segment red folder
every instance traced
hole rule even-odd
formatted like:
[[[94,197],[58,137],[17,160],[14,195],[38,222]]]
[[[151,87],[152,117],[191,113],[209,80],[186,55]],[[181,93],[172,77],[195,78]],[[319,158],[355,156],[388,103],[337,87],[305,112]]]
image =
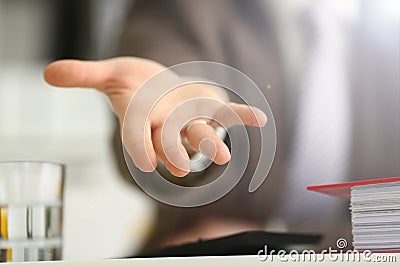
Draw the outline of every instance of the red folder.
[[[348,199],[350,199],[350,191],[352,186],[363,185],[374,184],[385,183],[396,182],[400,181],[400,176],[398,177],[382,178],[367,180],[353,181],[355,182],[348,182],[333,184],[322,185],[310,186],[307,187],[308,190],[314,191],[326,194],[340,197]]]

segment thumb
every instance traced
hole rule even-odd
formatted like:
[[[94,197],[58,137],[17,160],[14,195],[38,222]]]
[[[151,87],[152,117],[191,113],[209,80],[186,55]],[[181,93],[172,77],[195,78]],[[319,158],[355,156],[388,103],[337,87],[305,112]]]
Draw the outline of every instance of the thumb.
[[[154,74],[165,68],[165,67],[154,61],[141,58],[127,57],[118,57],[97,61],[65,60],[60,60],[49,64],[45,69],[43,74],[45,81],[52,85],[62,87],[78,87],[95,88],[108,96],[113,107],[114,111],[119,118],[121,123],[124,116],[131,97],[140,84]]]
[[[100,89],[100,90],[106,86],[112,75],[113,65],[106,61],[91,61],[69,60],[60,60],[49,64],[44,71],[44,77],[45,81],[52,85],[62,87],[87,87]]]
[[[108,96],[112,105],[114,112],[118,117],[121,122],[123,118],[132,93],[132,90],[125,90],[123,80],[115,78],[115,60],[109,59],[111,60],[93,61],[69,60],[60,60],[49,64],[45,69],[43,74],[45,81],[51,85],[61,87],[76,87],[95,88]],[[110,84],[117,87],[109,92],[106,90]],[[122,88],[118,88],[119,85]],[[120,93],[114,93],[118,91]]]

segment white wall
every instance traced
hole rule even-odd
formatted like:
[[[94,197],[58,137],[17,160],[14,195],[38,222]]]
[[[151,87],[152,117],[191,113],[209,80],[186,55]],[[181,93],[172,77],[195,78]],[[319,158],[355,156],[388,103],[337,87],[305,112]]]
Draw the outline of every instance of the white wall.
[[[54,89],[44,83],[41,73],[46,63],[18,62],[2,62],[0,64],[0,161],[9,160],[47,160],[65,163],[67,167],[65,190],[64,255],[65,259],[85,259],[108,258],[132,255],[138,247],[145,236],[152,221],[152,205],[148,197],[131,186],[120,177],[114,161],[111,143],[113,127],[113,118],[106,99],[94,90],[70,89]]]
[[[152,221],[153,207],[149,197],[126,182],[120,177],[114,161],[111,143],[114,126],[113,117],[105,97],[93,90],[61,89],[52,88],[43,81],[42,74],[51,44],[54,16],[51,11],[57,1],[45,0],[9,0],[0,2],[0,161],[17,160],[45,160],[62,162],[67,165],[64,211],[64,259],[84,259],[111,258],[133,255],[148,231]],[[93,43],[100,47],[93,47],[94,56],[102,57],[106,52],[110,54],[115,46],[117,37],[110,34],[118,30],[118,18],[122,18],[123,3],[129,3],[125,0],[111,8],[109,1],[93,1]],[[104,20],[106,14],[111,17]]]

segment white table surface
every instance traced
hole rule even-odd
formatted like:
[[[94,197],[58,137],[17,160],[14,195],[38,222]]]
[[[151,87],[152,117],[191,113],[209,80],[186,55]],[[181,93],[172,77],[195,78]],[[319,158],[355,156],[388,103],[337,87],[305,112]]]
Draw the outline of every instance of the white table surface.
[[[69,261],[47,262],[6,263],[0,264],[0,266],[9,266],[13,267],[17,266],[26,267],[42,267],[46,266],[53,267],[65,267],[69,266],[80,267],[103,267],[107,266],[120,267],[130,266],[145,267],[172,266],[179,267],[215,266],[244,267],[259,266],[318,266],[344,266],[373,266],[377,265],[382,266],[399,266],[400,262],[400,253],[394,254],[379,253],[371,256],[369,262],[362,259],[359,261],[337,261],[330,259],[327,254],[322,261],[316,262],[309,262],[298,260],[292,260],[296,257],[290,257],[287,255],[283,257],[273,256],[273,258],[269,258],[265,261],[260,261],[257,256],[239,256],[217,257],[182,257],[178,258],[174,257],[166,258],[152,258],[130,259],[101,260],[91,261]]]

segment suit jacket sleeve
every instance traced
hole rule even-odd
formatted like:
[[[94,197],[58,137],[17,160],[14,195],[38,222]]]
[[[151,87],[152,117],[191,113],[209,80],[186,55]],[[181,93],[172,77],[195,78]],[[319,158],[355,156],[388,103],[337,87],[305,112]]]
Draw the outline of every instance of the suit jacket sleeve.
[[[181,5],[180,1],[146,0],[135,1],[122,34],[118,54],[123,55],[136,56],[148,58],[159,62],[167,66],[174,65],[185,61],[198,60],[202,58],[200,44],[196,39],[193,32],[188,29],[187,25],[182,17]]]
[[[154,60],[164,65],[169,66],[184,62],[203,59],[201,44],[195,37],[195,31],[189,30],[188,25],[183,21],[187,21],[182,15],[182,11],[185,7],[184,1],[143,0],[134,2],[134,4],[122,33],[118,55],[125,56],[135,56],[142,57]],[[173,177],[163,166],[157,169],[164,177],[173,182],[185,186],[192,186],[202,181],[204,176],[204,172],[191,173],[184,179]],[[119,129],[117,128],[114,135],[114,147],[119,168],[126,180],[132,181],[124,160]]]

